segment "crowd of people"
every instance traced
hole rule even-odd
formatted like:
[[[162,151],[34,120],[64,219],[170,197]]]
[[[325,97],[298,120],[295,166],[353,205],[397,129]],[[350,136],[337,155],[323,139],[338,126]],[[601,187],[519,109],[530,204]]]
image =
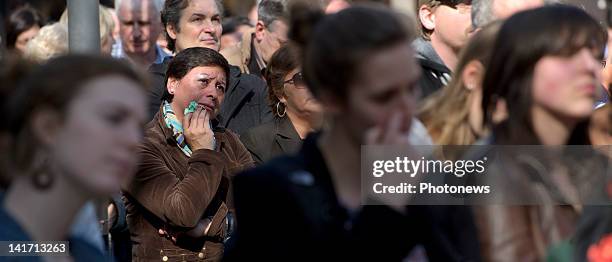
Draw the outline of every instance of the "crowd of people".
[[[588,185],[601,184],[604,198],[612,198],[612,147],[611,65],[612,21],[601,22],[584,10],[559,0],[415,0],[414,17],[396,11],[388,0],[272,0],[244,1],[255,16],[235,15],[222,0],[119,0],[99,6],[100,54],[70,54],[67,10],[55,22],[27,3],[13,4],[4,22],[6,52],[0,55],[0,107],[7,117],[0,126],[0,236],[0,241],[69,241],[72,261],[338,261],[612,261],[612,205],[578,205],[584,191],[598,191]],[[568,201],[562,204],[552,201],[530,205],[425,205],[397,204],[363,205],[361,163],[363,145],[406,147],[421,146],[523,145],[546,146],[582,145],[594,147],[597,153],[584,163],[604,163],[604,177],[585,166],[577,170],[561,164],[536,171],[512,155],[502,155],[489,169],[506,174],[506,178],[523,186],[518,193]],[[65,261],[66,257],[31,257],[23,261]],[[460,159],[460,154],[445,154],[446,159]],[[542,187],[556,188],[555,192],[542,191]]]

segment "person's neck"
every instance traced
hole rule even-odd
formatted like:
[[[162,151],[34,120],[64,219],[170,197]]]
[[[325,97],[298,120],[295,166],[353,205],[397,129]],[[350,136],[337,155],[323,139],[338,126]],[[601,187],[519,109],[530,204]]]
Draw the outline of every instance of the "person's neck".
[[[361,192],[360,165],[355,163],[360,163],[360,151],[361,145],[352,140],[347,129],[334,124],[327,132],[323,132],[318,144],[329,170],[331,176],[340,202],[350,209],[358,209],[361,204]]]
[[[124,51],[127,56],[130,60],[131,61],[138,65],[146,68],[155,62],[157,55],[157,50],[156,46],[152,46],[145,54],[140,54],[130,53],[125,50]]]
[[[449,46],[445,44],[439,39],[435,33],[431,35],[431,43],[434,49],[445,65],[447,67],[453,72],[458,61],[458,51]]]
[[[55,241],[66,240],[69,236],[70,229],[76,215],[88,199],[87,192],[81,190],[80,187],[70,183],[64,177],[58,176],[53,176],[53,185],[49,189],[42,191],[36,188],[27,175],[21,175],[14,180],[7,192],[4,202],[4,206],[6,210],[28,234],[32,241]]]
[[[170,103],[172,110],[177,118],[178,121],[182,126],[184,117],[182,110],[174,103]]]
[[[311,114],[307,116],[303,116],[298,113],[295,113],[291,111],[287,111],[287,116],[290,120],[298,134],[301,139],[303,139],[310,133],[315,130],[320,128],[322,124],[322,117],[318,116],[314,114]]]
[[[567,144],[572,132],[578,122],[570,119],[564,119],[551,113],[550,111],[540,107],[536,107],[531,110],[533,115],[532,120],[533,129],[536,136],[543,145],[563,145]]]
[[[266,59],[264,57],[263,49],[260,43],[258,43],[256,39],[253,39],[253,46],[255,49],[256,53],[258,57],[258,64],[264,64],[259,66],[265,66],[267,63]],[[253,59],[252,57],[251,59]]]

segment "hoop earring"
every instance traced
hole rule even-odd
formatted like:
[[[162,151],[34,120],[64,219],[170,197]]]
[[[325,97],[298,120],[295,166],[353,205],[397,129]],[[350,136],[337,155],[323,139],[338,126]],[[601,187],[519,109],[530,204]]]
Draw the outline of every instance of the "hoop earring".
[[[277,102],[276,107],[276,113],[278,117],[283,118],[286,114],[286,108],[287,107],[283,106],[283,111],[281,115],[279,107],[281,103],[282,104],[281,102],[280,102],[281,101]]]

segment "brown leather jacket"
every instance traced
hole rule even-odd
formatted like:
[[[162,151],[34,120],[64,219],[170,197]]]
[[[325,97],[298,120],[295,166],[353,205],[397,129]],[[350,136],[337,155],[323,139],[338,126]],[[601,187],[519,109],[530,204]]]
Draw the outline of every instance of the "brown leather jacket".
[[[195,151],[189,159],[178,147],[172,136],[172,131],[165,124],[160,111],[147,126],[144,143],[140,147],[141,161],[134,179],[124,190],[127,212],[127,218],[133,244],[132,255],[134,261],[220,261],[223,254],[223,241],[227,234],[227,225],[226,214],[232,209],[230,185],[233,175],[242,170],[253,165],[251,156],[235,134],[226,129],[214,129],[217,146],[215,151],[202,149]],[[180,235],[195,227],[204,217],[212,220],[210,228],[205,237],[197,238],[184,237]],[[176,244],[157,233],[161,227],[179,240]]]
[[[479,234],[483,261],[545,261],[551,247],[569,239],[574,235],[579,217],[581,215],[584,201],[596,199],[606,199],[604,188],[596,185],[604,185],[606,167],[598,165],[607,163],[604,159],[600,161],[589,155],[585,155],[583,159],[569,158],[564,162],[551,162],[547,165],[542,165],[539,160],[546,159],[536,151],[531,155],[522,155],[506,154],[498,157],[503,158],[487,168],[489,175],[494,173],[501,174],[496,178],[505,180],[497,181],[508,189],[503,193],[499,193],[518,200],[513,202],[504,204],[478,206],[474,208]]]

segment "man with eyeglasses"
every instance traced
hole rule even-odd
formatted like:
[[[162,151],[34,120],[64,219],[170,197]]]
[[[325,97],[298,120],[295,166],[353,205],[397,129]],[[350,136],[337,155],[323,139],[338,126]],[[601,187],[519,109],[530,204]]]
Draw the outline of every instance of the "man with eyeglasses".
[[[273,54],[287,41],[288,25],[287,26],[288,15],[285,0],[261,0],[258,6],[258,20],[253,31],[248,32],[242,36],[242,42],[236,46],[220,51],[228,60],[230,64],[240,67],[242,73],[251,74],[262,77],[262,73]]]
[[[457,62],[459,53],[466,44],[469,38],[471,31],[471,0],[418,0],[417,13],[418,21],[420,25],[421,36],[414,41],[413,46],[417,54],[417,58],[423,70],[423,72],[420,82],[422,99],[445,86],[450,82],[451,75]]]

